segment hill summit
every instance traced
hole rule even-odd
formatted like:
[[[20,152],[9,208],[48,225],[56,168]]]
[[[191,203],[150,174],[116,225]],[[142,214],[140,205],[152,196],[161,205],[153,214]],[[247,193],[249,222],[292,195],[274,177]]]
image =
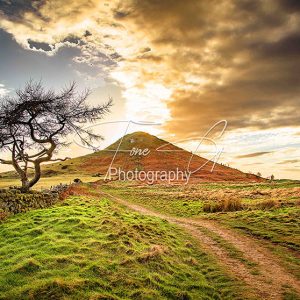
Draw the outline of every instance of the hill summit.
[[[119,139],[115,142],[106,148],[105,150],[116,150],[120,143],[120,150],[130,150],[135,147],[136,148],[145,149],[147,148],[153,150],[167,143],[167,142],[155,136],[145,132],[140,131],[125,135],[124,137]]]

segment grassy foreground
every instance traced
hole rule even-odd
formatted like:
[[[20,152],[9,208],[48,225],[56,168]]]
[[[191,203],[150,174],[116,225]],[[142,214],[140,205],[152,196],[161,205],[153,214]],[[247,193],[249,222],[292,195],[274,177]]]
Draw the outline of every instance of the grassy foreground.
[[[300,280],[300,259],[299,255],[300,247],[300,186],[299,182],[284,181],[273,184],[268,183],[260,184],[231,184],[227,183],[209,184],[202,184],[186,186],[137,186],[114,182],[100,187],[111,193],[124,198],[129,201],[146,207],[168,215],[179,217],[212,219],[219,222],[223,225],[237,230],[241,233],[257,239],[259,243],[264,243],[269,249],[283,261],[283,265]],[[217,203],[223,200],[229,201],[234,198],[240,203],[237,211],[228,211],[209,213],[205,212],[204,206],[210,203]]]
[[[216,264],[214,260],[196,246],[194,241],[176,227],[158,218],[147,217],[131,212],[104,198],[98,198],[92,194],[71,196],[61,204],[54,207],[12,216],[0,224],[0,299],[167,299],[245,299],[245,295],[241,295],[241,287],[237,282],[233,282]]]

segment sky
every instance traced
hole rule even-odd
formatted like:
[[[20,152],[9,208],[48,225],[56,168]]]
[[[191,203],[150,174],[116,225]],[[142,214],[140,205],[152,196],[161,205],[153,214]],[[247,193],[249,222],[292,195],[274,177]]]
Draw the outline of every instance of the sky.
[[[42,80],[46,87],[60,89],[75,80],[79,89],[90,88],[92,93],[89,99],[91,105],[104,102],[111,96],[114,101],[112,112],[105,120],[108,124],[95,126],[94,130],[105,137],[104,147],[121,136],[127,126],[125,122],[113,123],[117,121],[154,122],[154,125],[130,125],[129,131],[146,131],[191,150],[196,149],[199,141],[214,124],[224,119],[228,124],[223,135],[216,143],[223,152],[219,161],[244,171],[259,172],[266,177],[274,174],[276,178],[287,178],[300,179],[300,1],[296,0],[184,0],[125,0],[121,1],[67,0],[41,0],[37,1],[17,0],[0,0],[0,96],[12,95],[16,89],[21,88],[29,79]],[[71,147],[62,151],[72,156],[78,156],[91,151],[78,146],[75,140]],[[204,144],[198,150],[203,157],[214,148]],[[212,135],[216,138],[221,131],[220,125],[214,129]]]

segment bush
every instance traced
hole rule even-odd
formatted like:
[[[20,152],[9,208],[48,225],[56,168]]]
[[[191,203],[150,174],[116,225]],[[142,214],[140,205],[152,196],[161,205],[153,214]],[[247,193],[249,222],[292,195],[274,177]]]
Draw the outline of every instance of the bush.
[[[60,192],[59,197],[60,200],[63,200],[69,197],[69,196],[76,195],[91,195],[91,194],[87,188],[86,186],[77,184],[73,184],[64,190],[65,191]]]
[[[276,200],[270,199],[271,200],[267,200],[256,204],[256,207],[263,210],[269,210],[267,209],[277,208],[281,206],[280,202]]]
[[[219,201],[211,201],[204,204],[203,209],[204,212],[212,213],[219,212],[225,212],[242,210],[243,208],[243,206],[240,199],[223,199]]]

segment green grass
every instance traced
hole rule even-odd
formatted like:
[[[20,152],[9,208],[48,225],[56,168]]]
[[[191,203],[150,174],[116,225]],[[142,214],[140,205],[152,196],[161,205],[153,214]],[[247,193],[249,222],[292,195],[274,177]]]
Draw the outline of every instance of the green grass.
[[[157,218],[143,216],[129,211],[104,198],[99,199],[93,196],[71,196],[62,204],[48,209],[31,211],[24,214],[19,214],[9,218],[0,224],[0,299],[139,299],[245,299],[245,295],[241,296],[241,285],[231,280],[209,255],[199,249],[195,242],[175,226]]]
[[[61,183],[64,184],[68,184],[72,183],[75,178],[79,178],[84,182],[91,182],[99,180],[99,178],[94,177],[85,175],[75,174],[66,174],[62,175],[48,177],[45,177],[41,178],[39,182],[33,187],[33,189],[38,190],[45,188],[49,188],[53,186],[57,185]],[[0,178],[0,188],[7,188],[10,186],[20,186],[21,184],[19,179],[15,178]]]
[[[217,183],[205,183],[201,184],[202,187],[214,190],[218,189],[222,189],[226,188],[227,189],[240,190],[244,190],[265,189],[271,189],[284,188],[288,188],[299,187],[300,185],[300,180],[275,180],[275,181],[271,183],[270,181],[259,183],[221,183],[223,182]]]
[[[300,251],[300,228],[299,223],[300,211],[300,207],[288,207],[267,211],[263,211],[259,210],[255,211],[245,211],[226,214],[215,214],[213,218],[218,220],[225,224],[230,226],[230,227],[239,229],[259,238],[271,241],[275,244],[279,244],[295,251]]]
[[[118,184],[116,185],[104,185],[100,188],[117,196],[120,196],[133,203],[138,204],[157,211],[165,213],[169,215],[183,217],[197,216],[203,212],[203,206],[204,202],[198,199],[188,198],[180,196],[178,190],[173,188],[166,189],[162,187],[145,187],[141,188],[137,191],[134,187],[128,188],[128,186],[123,184]]]
[[[229,279],[212,258],[199,249],[195,242],[175,226],[153,217],[144,217],[129,211],[104,198],[98,199],[94,196],[70,197],[63,205],[43,210],[34,211],[12,217],[0,225],[0,299],[106,299],[234,299],[240,297],[237,291],[238,284]],[[114,182],[101,185],[101,189],[132,202],[165,214],[180,217],[205,218],[214,219],[229,228],[250,236],[270,249],[290,272],[300,279],[300,218],[299,193],[294,195],[293,188],[299,188],[299,182],[281,181],[272,184],[268,183],[258,184],[202,184],[187,186],[139,186],[134,183]],[[244,206],[240,212],[204,213],[203,206],[207,203],[223,199],[230,199],[231,195],[239,198]],[[251,272],[256,273],[256,266],[245,258],[239,250],[222,238],[204,228],[200,228],[232,257],[238,259],[250,268]],[[85,181],[98,179],[94,177],[77,176]],[[54,184],[58,182],[56,177],[44,178]],[[281,205],[270,206],[264,205],[272,201]],[[287,294],[285,299],[294,299],[292,294]],[[69,180],[69,177],[61,176],[61,179]]]
[[[256,268],[257,264],[253,262],[248,260],[244,255],[242,251],[238,250],[234,245],[230,243],[220,236],[212,231],[200,226],[196,227],[201,231],[207,236],[208,236],[212,239],[221,247],[226,250],[226,251],[231,258],[237,259],[244,264],[245,264],[245,266],[249,268],[252,274],[256,274],[258,273],[258,269]]]
[[[290,193],[291,189],[295,188],[299,188],[299,182],[283,181],[272,184],[201,184],[187,187],[179,186],[168,187],[160,186],[140,187],[138,191],[134,188],[125,183],[115,183],[101,186],[101,189],[121,197],[133,203],[138,204],[159,212],[169,215],[180,217],[205,218],[213,219],[232,229],[239,230],[240,233],[249,235],[269,247],[272,252],[280,258],[284,266],[300,280],[300,259],[299,255],[300,247],[300,215],[299,196]],[[207,213],[202,212],[204,204],[220,200],[226,196],[226,191],[235,190],[234,196],[239,198],[244,206],[243,210],[235,212]],[[232,252],[223,241],[217,241],[221,246],[233,254],[237,259],[239,257],[238,253]],[[256,194],[256,191],[264,193],[269,191],[273,192],[274,199],[269,197],[268,193],[264,195]],[[265,205],[273,201],[277,204],[274,207]],[[211,200],[206,198],[212,195],[216,195]]]
[[[179,217],[195,217],[204,215],[203,207],[208,204],[212,204],[217,201],[226,200],[231,200],[230,197],[234,197],[241,201],[244,210],[257,210],[264,207],[265,203],[271,200],[277,203],[281,206],[295,206],[295,203],[300,200],[300,197],[294,197],[288,194],[282,196],[282,191],[291,191],[292,188],[300,188],[299,182],[289,181],[285,181],[272,184],[271,183],[255,184],[240,184],[208,183],[186,186],[182,185],[178,186],[143,186],[138,188],[125,182],[114,182],[100,187],[105,190],[116,195],[125,197],[129,201],[166,214]],[[259,193],[273,193],[275,196],[262,195]]]
[[[255,211],[242,211],[223,214],[224,213],[211,215],[209,217],[218,221],[227,227],[236,229],[243,233],[259,239],[277,255],[282,259],[287,267],[296,277],[300,279],[300,259],[299,255],[300,247],[300,206],[294,207],[287,207],[266,211],[259,210]]]

